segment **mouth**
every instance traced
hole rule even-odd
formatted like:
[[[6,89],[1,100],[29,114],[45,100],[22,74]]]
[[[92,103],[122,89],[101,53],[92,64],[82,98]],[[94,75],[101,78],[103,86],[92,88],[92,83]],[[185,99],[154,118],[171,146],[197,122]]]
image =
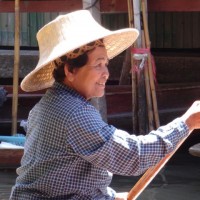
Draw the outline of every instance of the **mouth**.
[[[102,87],[105,87],[105,82],[103,83],[97,82],[98,85]]]

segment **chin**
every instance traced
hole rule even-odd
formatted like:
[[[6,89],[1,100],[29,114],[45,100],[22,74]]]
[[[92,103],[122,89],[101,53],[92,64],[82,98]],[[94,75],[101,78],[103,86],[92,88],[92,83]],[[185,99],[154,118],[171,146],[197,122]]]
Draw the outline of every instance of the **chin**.
[[[92,96],[90,99],[93,98],[99,98],[104,96],[104,91],[103,93],[97,94]]]
[[[96,97],[103,97],[105,93],[106,92],[103,92]]]

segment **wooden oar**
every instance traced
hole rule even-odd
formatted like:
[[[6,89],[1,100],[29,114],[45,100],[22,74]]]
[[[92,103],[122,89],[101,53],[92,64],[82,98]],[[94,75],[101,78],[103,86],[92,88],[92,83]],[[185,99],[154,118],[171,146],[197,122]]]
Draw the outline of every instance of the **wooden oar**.
[[[181,140],[173,151],[167,155],[162,159],[153,167],[149,168],[139,180],[130,191],[128,195],[128,200],[135,200],[143,191],[150,183],[153,179],[160,171],[165,165],[168,161],[174,154],[183,143],[188,137],[190,134],[189,135]]]

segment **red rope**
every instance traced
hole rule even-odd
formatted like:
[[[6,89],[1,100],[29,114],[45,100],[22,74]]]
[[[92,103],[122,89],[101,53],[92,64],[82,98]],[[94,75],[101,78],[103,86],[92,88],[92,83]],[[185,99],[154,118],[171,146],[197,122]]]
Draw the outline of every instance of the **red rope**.
[[[137,54],[141,54],[150,53],[150,49],[148,48],[132,48],[131,52],[132,50],[132,53]]]

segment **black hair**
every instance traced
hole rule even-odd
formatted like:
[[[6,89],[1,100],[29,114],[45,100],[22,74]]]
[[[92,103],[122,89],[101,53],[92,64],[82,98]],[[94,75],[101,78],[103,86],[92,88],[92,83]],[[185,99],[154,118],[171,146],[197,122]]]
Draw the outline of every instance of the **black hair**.
[[[104,47],[103,43],[103,39],[99,39],[99,40],[91,42],[84,46],[91,47],[76,58],[72,59],[71,59],[66,55],[62,56],[54,62],[55,66],[55,68],[53,72],[53,76],[55,80],[55,81],[59,82],[63,82],[65,75],[64,68],[67,63],[68,67],[68,68],[70,72],[74,72],[72,71],[76,68],[80,68],[84,66],[88,61],[88,55],[87,53],[93,50],[94,50],[97,45],[103,47]],[[81,48],[80,48],[73,50],[73,53],[78,54]],[[58,60],[60,61],[57,61]]]
[[[65,77],[65,75],[64,68],[67,63],[70,72],[74,72],[72,71],[76,68],[80,68],[84,66],[87,62],[88,60],[88,56],[86,51],[85,53],[84,53],[76,58],[72,59],[67,58],[67,56],[65,55],[61,57],[60,58],[61,62],[59,64],[55,61],[54,60],[55,68],[53,72],[53,76],[55,80],[55,81],[59,82],[63,82],[63,81]]]

